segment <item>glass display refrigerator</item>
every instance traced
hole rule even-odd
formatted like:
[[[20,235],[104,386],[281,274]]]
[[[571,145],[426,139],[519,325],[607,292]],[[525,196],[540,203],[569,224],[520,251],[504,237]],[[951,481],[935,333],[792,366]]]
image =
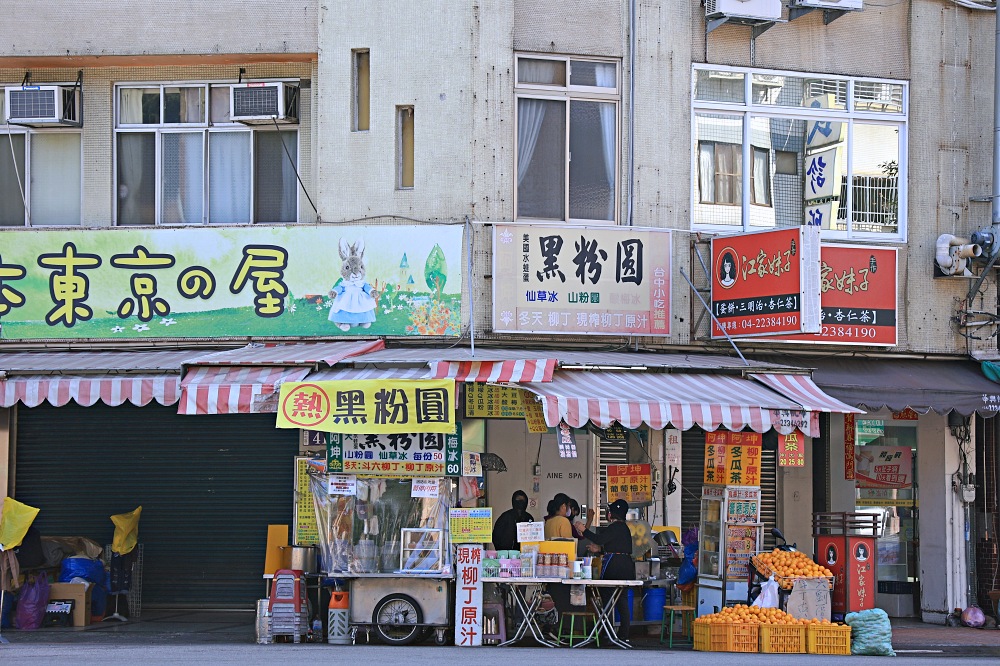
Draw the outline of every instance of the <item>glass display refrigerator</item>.
[[[760,488],[756,486],[707,486],[703,487],[700,516],[698,568],[698,615],[710,614],[727,605],[727,601],[746,602],[750,560],[760,549],[762,541],[762,524],[760,520]]]

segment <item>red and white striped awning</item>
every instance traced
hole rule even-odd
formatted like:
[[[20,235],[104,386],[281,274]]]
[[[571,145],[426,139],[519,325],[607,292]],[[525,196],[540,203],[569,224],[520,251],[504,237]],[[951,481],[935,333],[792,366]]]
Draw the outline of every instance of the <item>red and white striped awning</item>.
[[[764,374],[751,374],[750,377],[758,381],[801,404],[807,410],[817,412],[842,413],[864,413],[864,411],[849,405],[825,393],[808,375],[798,374],[780,374],[766,373]]]
[[[180,399],[178,413],[185,415],[249,413],[275,413],[277,406],[277,394],[282,383],[288,381],[300,381],[311,371],[312,367],[255,366],[196,366],[189,369],[180,383]]]
[[[100,401],[113,407],[128,402],[138,406],[144,406],[154,401],[162,405],[170,405],[177,402],[180,391],[180,376],[176,374],[154,375],[74,375],[70,376],[44,375],[12,376],[0,381],[0,407],[11,407],[20,402],[28,407],[35,407],[46,401],[55,406],[64,406],[71,400],[83,406],[91,406]]]
[[[320,343],[252,343],[240,348],[214,352],[189,359],[185,363],[192,366],[212,365],[217,366],[305,366],[323,363],[331,366],[345,359],[384,349],[384,340],[355,340]]]
[[[552,358],[489,361],[439,361],[431,363],[432,377],[436,379],[452,378],[459,382],[522,383],[551,381],[557,362],[553,357]]]
[[[393,367],[379,368],[373,367],[351,368],[344,368],[340,367],[321,370],[308,375],[309,382],[320,381],[380,380],[391,380],[404,379],[408,380],[432,378],[427,367],[413,367],[407,368]]]
[[[805,414],[801,405],[753,381],[729,375],[682,374],[617,371],[555,371],[550,383],[529,384],[522,388],[537,394],[543,405],[546,423],[552,428],[562,420],[574,427],[582,427],[589,422],[603,429],[616,422],[635,429],[644,423],[656,430],[671,426],[684,431],[696,425],[708,431],[714,431],[721,427],[734,431],[749,427],[759,433],[773,428],[785,434],[796,428],[786,423],[795,422],[809,436],[818,436],[818,418],[813,414]]]

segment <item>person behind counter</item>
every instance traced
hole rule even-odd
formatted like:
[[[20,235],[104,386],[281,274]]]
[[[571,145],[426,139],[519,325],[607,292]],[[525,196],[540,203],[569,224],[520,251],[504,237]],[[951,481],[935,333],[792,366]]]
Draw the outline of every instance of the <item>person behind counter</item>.
[[[547,505],[547,514],[544,520],[544,535],[546,540],[557,538],[566,538],[570,539],[574,537],[572,526],[568,517],[570,511],[569,507],[571,500],[568,495],[559,492]]]
[[[570,512],[567,517],[570,521],[574,539],[582,540],[585,539],[583,531],[590,528],[593,522],[594,517],[594,513],[592,509],[588,510],[585,525],[582,516],[581,506],[576,500],[571,498],[569,501],[569,508]]]
[[[598,533],[585,528],[583,535],[595,544],[602,546],[603,554],[601,566],[601,579],[610,580],[634,580],[636,575],[634,562],[632,558],[632,537],[626,521],[628,506],[626,501],[620,499],[611,503],[607,508],[609,524]],[[620,620],[618,635],[620,640],[627,641],[630,633],[630,609],[627,595],[623,594],[617,600],[616,607]],[[612,593],[611,589],[602,588],[600,592],[605,604]]]
[[[512,508],[502,513],[494,524],[492,535],[492,540],[495,550],[520,550],[520,545],[517,539],[517,524],[524,522],[534,522],[533,516],[526,511],[528,504],[528,497],[523,490],[518,490],[513,493],[511,501]]]

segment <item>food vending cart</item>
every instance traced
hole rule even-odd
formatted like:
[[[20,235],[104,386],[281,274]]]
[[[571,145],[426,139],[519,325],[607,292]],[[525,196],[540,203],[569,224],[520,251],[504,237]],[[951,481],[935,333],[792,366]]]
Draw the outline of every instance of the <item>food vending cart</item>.
[[[326,470],[313,472],[311,480],[319,529],[319,543],[324,573],[347,586],[349,593],[349,620],[353,634],[359,630],[374,633],[384,644],[405,645],[434,636],[438,645],[445,644],[452,621],[454,575],[448,511],[457,503],[457,477],[461,474],[459,429],[455,434],[413,433],[406,450],[399,450],[398,438],[387,435],[330,435]],[[381,461],[376,453],[388,450],[405,458]],[[425,454],[433,464],[420,464]],[[440,453],[442,464],[436,464],[434,455]]]
[[[727,600],[746,599],[750,559],[760,550],[762,541],[762,524],[760,520],[760,488],[756,486],[704,486],[701,503],[698,566],[698,615],[715,613],[726,605]]]

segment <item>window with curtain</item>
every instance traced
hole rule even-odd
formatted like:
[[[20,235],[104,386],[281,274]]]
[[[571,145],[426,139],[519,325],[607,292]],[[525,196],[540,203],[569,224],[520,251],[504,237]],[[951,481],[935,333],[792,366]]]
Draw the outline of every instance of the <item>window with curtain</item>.
[[[62,130],[0,127],[0,226],[67,226],[80,225],[82,220],[82,172],[81,135],[78,130]]]
[[[516,91],[516,217],[521,220],[544,220],[613,222],[617,220],[618,164],[618,107],[620,99],[617,62],[559,57],[518,55],[517,60]]]
[[[120,86],[117,91],[116,164],[117,224],[121,226],[168,224],[205,224],[294,223],[298,218],[298,131],[294,127],[248,126],[230,121],[230,86],[192,83],[183,85],[143,86]]]
[[[908,84],[902,81],[857,79],[847,76],[752,70],[746,68],[694,65],[692,76],[694,88],[692,115],[695,138],[692,165],[692,227],[697,230],[785,228],[806,224],[820,227],[824,237],[906,241],[906,192],[907,152]],[[750,170],[741,169],[741,157]]]

